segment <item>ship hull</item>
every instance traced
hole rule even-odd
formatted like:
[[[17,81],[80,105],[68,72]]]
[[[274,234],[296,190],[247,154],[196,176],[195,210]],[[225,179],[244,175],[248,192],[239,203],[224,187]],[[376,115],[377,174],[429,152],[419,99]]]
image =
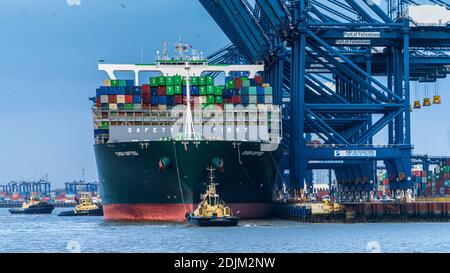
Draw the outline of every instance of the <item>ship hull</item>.
[[[196,208],[208,177],[207,167],[216,164],[219,157],[221,163],[215,173],[218,190],[222,198],[232,209],[235,215],[241,218],[256,218],[271,217],[273,194],[277,176],[278,148],[270,151],[261,151],[261,143],[251,142],[204,141],[195,143],[191,142],[151,141],[149,142],[131,142],[107,144],[98,144],[94,146],[102,192],[104,216],[106,220],[127,221],[186,221],[185,215]]]

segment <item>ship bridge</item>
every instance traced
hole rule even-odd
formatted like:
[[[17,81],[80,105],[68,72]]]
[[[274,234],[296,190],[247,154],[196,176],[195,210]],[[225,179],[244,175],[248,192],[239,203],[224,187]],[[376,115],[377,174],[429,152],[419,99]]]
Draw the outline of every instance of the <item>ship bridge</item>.
[[[202,61],[198,62],[194,61],[186,61],[183,60],[179,61],[164,61],[164,63],[148,64],[107,64],[101,63],[98,65],[98,69],[107,73],[110,79],[114,80],[116,79],[115,72],[134,72],[134,79],[137,84],[139,83],[139,72],[158,72],[165,76],[184,75],[186,74],[186,66],[189,66],[189,72],[190,76],[199,76],[205,72],[214,72],[223,73],[227,76],[234,72],[245,72],[249,73],[249,77],[252,78],[259,72],[264,72],[264,65],[229,65],[209,64]]]

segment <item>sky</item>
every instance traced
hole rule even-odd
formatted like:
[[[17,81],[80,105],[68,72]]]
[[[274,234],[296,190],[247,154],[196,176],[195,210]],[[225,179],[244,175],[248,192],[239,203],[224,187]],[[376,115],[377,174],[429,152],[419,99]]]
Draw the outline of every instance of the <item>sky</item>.
[[[0,0],[0,75],[2,103],[0,110],[0,183],[6,183],[12,180],[36,180],[47,174],[54,187],[61,187],[64,182],[81,179],[84,167],[86,180],[98,180],[93,149],[94,144],[90,97],[95,95],[95,90],[107,76],[96,68],[99,59],[111,63],[148,63],[154,61],[155,52],[161,49],[163,41],[176,42],[179,36],[208,55],[230,42],[197,0],[192,0],[27,0]],[[428,153],[432,155],[450,155],[450,98],[445,96],[446,91],[442,90],[444,103],[412,113],[412,139],[415,146],[415,153]],[[439,84],[444,89],[450,86],[450,80],[446,79]],[[382,145],[384,137],[374,139]]]

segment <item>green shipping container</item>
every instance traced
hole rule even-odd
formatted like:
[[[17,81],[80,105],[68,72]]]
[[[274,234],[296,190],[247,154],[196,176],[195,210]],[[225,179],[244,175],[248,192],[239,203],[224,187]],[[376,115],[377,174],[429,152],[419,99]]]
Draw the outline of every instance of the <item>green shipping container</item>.
[[[220,86],[215,86],[215,95],[218,96],[222,96],[223,90],[224,90],[224,86],[222,85],[218,85]]]
[[[109,127],[109,122],[105,121],[104,120],[101,124],[101,129],[108,129]]]
[[[273,94],[273,90],[272,87],[264,87],[264,94],[267,95],[272,95]]]
[[[207,77],[199,77],[198,85],[202,86],[206,86],[207,85],[206,78]]]
[[[206,79],[206,84],[209,85],[214,85],[214,77],[212,76],[207,76]]]
[[[166,86],[170,86],[174,85],[173,77],[166,77]]]
[[[158,87],[158,78],[156,77],[151,77],[150,80],[150,86],[156,87],[157,85]]]
[[[199,77],[197,77],[193,76],[195,77],[190,77],[190,81],[191,85],[200,85],[198,84],[199,82]]]
[[[111,80],[111,86],[119,86],[119,80]]]
[[[159,76],[158,79],[158,85],[161,86],[165,85],[166,81],[166,78],[163,76]]]
[[[227,81],[226,82],[226,87],[227,89],[231,89],[235,88],[234,80],[229,80]]]
[[[176,76],[173,76],[173,84],[176,85],[181,85],[182,81],[182,77],[178,75],[174,75]]]
[[[215,102],[215,97],[212,95],[208,95],[207,98],[207,104],[214,104]]]
[[[126,86],[126,80],[119,80],[119,86]]]
[[[199,94],[200,96],[207,95],[206,90],[206,86],[199,86]]]
[[[249,87],[249,95],[257,95],[257,88],[253,86]]]
[[[125,110],[133,110],[134,109],[134,105],[132,104],[125,104]]]
[[[180,85],[174,85],[174,94],[177,95],[181,95],[182,93],[182,86]]]
[[[223,103],[223,99],[222,96],[215,96],[215,103],[218,104],[222,104]]]
[[[207,94],[210,95],[214,95],[215,93],[215,89],[214,85],[207,85],[206,90]]]
[[[175,93],[175,89],[173,85],[169,85],[171,86],[167,86],[166,89],[166,95],[169,96],[176,94]],[[167,81],[166,82],[167,84]]]
[[[247,79],[242,79],[242,86],[245,87],[250,87],[250,81]]]

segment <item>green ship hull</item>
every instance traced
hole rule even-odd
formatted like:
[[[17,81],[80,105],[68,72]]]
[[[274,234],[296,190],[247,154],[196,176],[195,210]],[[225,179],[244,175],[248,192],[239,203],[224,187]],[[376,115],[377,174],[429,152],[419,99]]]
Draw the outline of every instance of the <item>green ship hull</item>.
[[[257,142],[209,141],[188,142],[172,141],[151,141],[147,142],[132,142],[97,144],[94,148],[101,185],[104,214],[106,220],[159,221],[186,221],[185,214],[195,208],[200,199],[200,195],[204,190],[208,175],[207,167],[212,166],[216,168],[215,174],[219,192],[223,199],[232,209],[235,215],[244,218],[251,218],[270,217],[272,212],[272,203],[277,176],[280,175],[277,165],[280,151],[277,146],[269,149],[263,148],[261,143]]]

